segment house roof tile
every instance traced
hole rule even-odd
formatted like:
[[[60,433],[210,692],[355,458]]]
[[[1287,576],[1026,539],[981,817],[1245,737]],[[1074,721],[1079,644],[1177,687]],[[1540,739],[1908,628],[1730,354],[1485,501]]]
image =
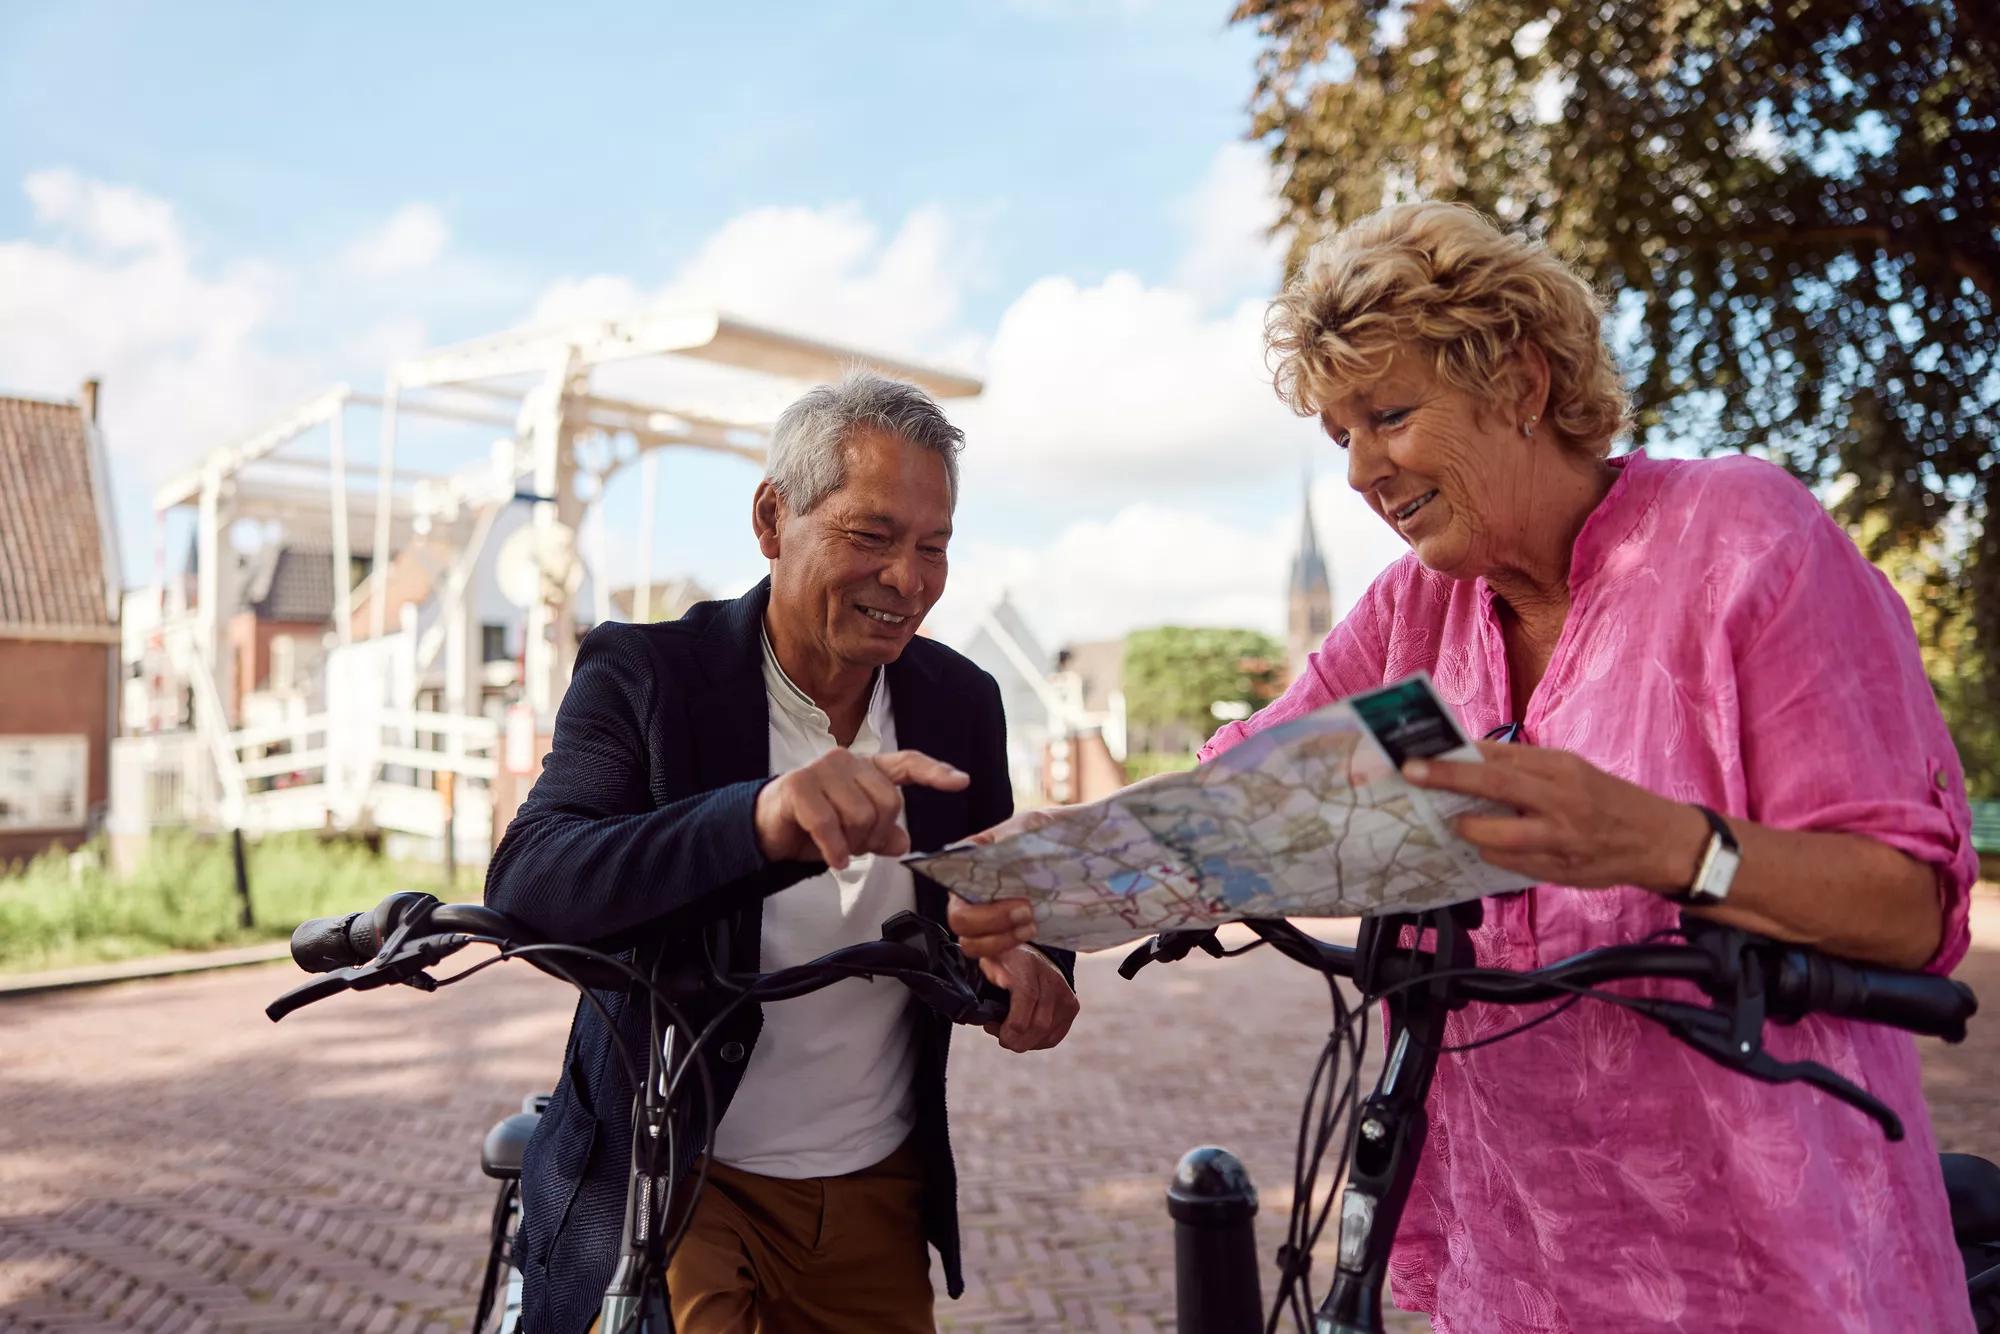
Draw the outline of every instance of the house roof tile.
[[[105,630],[117,624],[107,596],[104,537],[100,531],[89,439],[82,410],[75,405],[16,398],[0,398],[0,634],[9,626],[41,630]]]

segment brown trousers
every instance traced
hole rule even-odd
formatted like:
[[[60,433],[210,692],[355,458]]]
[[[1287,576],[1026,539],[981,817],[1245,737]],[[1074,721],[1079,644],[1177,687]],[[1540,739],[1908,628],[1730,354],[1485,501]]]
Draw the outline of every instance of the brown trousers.
[[[907,1142],[879,1164],[845,1176],[791,1180],[761,1176],[713,1162],[693,1223],[669,1266],[668,1289],[677,1334],[933,1334],[935,1328],[928,1253],[921,1220],[922,1165],[913,1143]]]

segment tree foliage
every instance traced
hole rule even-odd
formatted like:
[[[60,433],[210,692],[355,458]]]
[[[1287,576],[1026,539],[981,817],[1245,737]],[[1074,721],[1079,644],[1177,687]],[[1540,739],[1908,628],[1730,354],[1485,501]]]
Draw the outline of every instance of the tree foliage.
[[[1123,679],[1128,727],[1154,732],[1169,728],[1184,737],[1205,738],[1219,725],[1210,708],[1217,702],[1241,703],[1254,710],[1275,696],[1282,687],[1284,651],[1273,637],[1253,630],[1169,627],[1135,631],[1126,640]]]
[[[1761,451],[1816,482],[1850,474],[1842,518],[1870,521],[1881,551],[1957,536],[1974,594],[1965,611],[1987,656],[2000,658],[2000,527],[1986,525],[2000,390],[2000,7],[1994,0],[1793,0],[1781,6],[1725,0],[1637,0],[1565,6],[1529,1],[1242,0],[1234,15],[1262,36],[1251,133],[1270,145],[1297,260],[1315,236],[1400,197],[1460,198],[1544,237],[1613,299],[1644,441],[1668,446]]]
[[[1887,547],[1875,561],[1896,587],[1911,614],[1924,664],[1941,710],[1951,727],[1965,770],[1968,788],[1974,795],[2000,796],[2000,719],[1987,702],[2000,692],[2000,682],[1992,681],[1990,661],[1975,644],[1968,586],[1960,573],[1964,555],[1943,538]],[[1864,547],[1878,547],[1883,520],[1871,516],[1854,535]]]

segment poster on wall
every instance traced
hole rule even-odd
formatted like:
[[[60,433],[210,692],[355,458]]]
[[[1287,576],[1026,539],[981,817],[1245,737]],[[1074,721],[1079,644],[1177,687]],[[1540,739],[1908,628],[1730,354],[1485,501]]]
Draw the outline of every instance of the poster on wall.
[[[83,734],[47,736],[0,735],[0,830],[66,830],[84,827],[87,813],[87,742]]]

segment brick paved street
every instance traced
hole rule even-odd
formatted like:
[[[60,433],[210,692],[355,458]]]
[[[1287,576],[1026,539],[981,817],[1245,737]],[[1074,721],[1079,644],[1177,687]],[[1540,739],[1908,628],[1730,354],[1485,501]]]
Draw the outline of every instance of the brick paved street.
[[[271,1026],[259,1010],[296,976],[277,966],[43,997],[0,1004],[0,1331],[448,1331],[466,1326],[491,1198],[475,1160],[482,1129],[552,1074],[570,1006],[564,989],[519,965],[430,997],[403,991],[344,998]],[[1263,1187],[1266,1255],[1276,1246],[1298,1103],[1326,1008],[1317,979],[1265,956],[1225,963],[1203,961],[1121,983],[1108,956],[1084,962],[1085,1021],[1063,1050],[1020,1059],[969,1033],[955,1062],[952,1093],[962,1161],[971,1293],[943,1312],[948,1329],[1137,1331],[1171,1328],[1171,1241],[1160,1192],[1181,1149],[1211,1139],[1238,1149]],[[2000,1156],[2000,1022],[1989,1018],[1963,1048],[1925,1043],[1927,1077],[1944,1146]],[[1960,974],[2000,1007],[2000,900],[1981,902],[1980,950]]]

